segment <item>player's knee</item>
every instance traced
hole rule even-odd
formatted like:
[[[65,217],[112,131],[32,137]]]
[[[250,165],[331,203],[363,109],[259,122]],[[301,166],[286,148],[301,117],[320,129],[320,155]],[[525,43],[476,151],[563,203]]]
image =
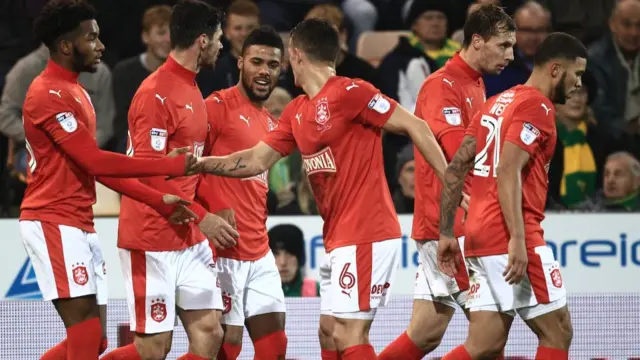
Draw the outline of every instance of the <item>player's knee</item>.
[[[339,351],[348,347],[360,344],[365,344],[369,343],[368,330],[367,322],[360,320],[356,320],[336,319],[333,329],[332,339]]]
[[[430,352],[436,349],[440,345],[442,338],[442,334],[440,334],[435,331],[425,331],[424,329],[421,331],[412,331],[408,328],[407,333],[410,339],[421,349],[427,352]]]
[[[571,344],[573,336],[573,329],[571,320],[568,311],[561,311],[558,312],[557,320],[554,322],[554,326],[548,330],[543,332],[544,338],[539,341],[545,345],[553,348],[566,349],[568,350]]]
[[[206,329],[204,329],[204,336],[208,336],[216,347],[218,347],[222,342],[225,336],[225,334],[219,322],[217,322]],[[238,343],[239,344],[243,343],[241,337]]]
[[[224,336],[224,343],[230,344],[233,345],[240,346],[242,345],[243,333],[243,328],[241,327],[232,326],[228,326],[223,330]]]
[[[171,338],[159,337],[149,337],[141,341],[136,341],[136,347],[141,359],[146,360],[164,360],[169,353],[171,349]]]
[[[322,348],[327,349],[334,348],[333,341],[333,327],[334,323],[333,319],[329,318],[325,318],[325,316],[321,316],[319,325],[318,334],[319,340]]]

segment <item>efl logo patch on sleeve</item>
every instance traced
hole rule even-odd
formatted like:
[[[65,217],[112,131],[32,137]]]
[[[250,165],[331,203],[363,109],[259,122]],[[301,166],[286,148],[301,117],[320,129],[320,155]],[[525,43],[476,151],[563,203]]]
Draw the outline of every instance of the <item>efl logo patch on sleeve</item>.
[[[521,132],[520,137],[523,143],[527,145],[531,145],[537,138],[540,134],[540,132],[536,127],[529,123],[523,123],[523,128]]]
[[[390,102],[382,95],[383,94],[377,93],[371,100],[368,105],[369,108],[381,114],[385,114],[386,113],[390,110],[391,106]]]
[[[446,107],[448,108],[443,108],[442,112],[444,116],[447,123],[453,126],[457,126],[461,124],[462,120],[461,119],[461,110],[457,108],[453,107]]]
[[[78,126],[77,121],[74,116],[73,113],[69,112],[65,112],[63,113],[59,113],[56,115],[56,119],[65,132],[70,133],[74,132],[77,128]]]
[[[157,151],[164,151],[166,147],[166,143],[168,135],[167,129],[152,128],[150,132],[151,144],[152,148]]]

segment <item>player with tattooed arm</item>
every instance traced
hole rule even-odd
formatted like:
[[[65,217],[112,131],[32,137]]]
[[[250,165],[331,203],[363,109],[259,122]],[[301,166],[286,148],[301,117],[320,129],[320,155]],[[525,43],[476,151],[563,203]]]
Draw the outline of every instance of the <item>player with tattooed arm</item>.
[[[535,358],[542,360],[567,360],[572,337],[572,326],[566,302],[566,293],[558,265],[550,248],[546,246],[541,225],[543,219],[548,186],[547,170],[556,145],[555,104],[561,104],[576,93],[581,86],[581,77],[586,67],[587,51],[578,39],[564,33],[552,33],[543,42],[535,55],[532,75],[524,85],[519,85],[489,99],[468,128],[462,144],[446,171],[445,182],[441,195],[440,239],[438,257],[440,269],[451,276],[455,273],[458,260],[459,247],[453,233],[456,205],[460,198],[466,174],[473,168],[470,205],[465,227],[465,256],[470,279],[470,287],[466,305],[470,312],[470,325],[467,340],[442,358],[446,360],[488,359],[497,357],[505,346],[514,316],[518,314],[538,337],[539,345]]]

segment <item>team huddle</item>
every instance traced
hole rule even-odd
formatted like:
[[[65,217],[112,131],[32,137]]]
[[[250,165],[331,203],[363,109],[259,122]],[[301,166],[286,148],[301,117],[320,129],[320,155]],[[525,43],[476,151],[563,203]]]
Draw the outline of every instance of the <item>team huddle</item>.
[[[67,338],[47,351],[40,359],[96,359],[106,351],[106,267],[92,220],[96,180],[123,195],[118,228],[118,245],[134,342],[106,353],[102,359],[164,359],[171,349],[172,333],[178,316],[189,338],[189,351],[178,359],[236,359],[240,353],[245,326],[255,348],[255,360],[285,359],[287,344],[285,332],[285,303],[280,278],[267,238],[267,172],[277,161],[298,149],[324,223],[323,234],[326,256],[320,268],[321,312],[318,335],[323,360],[420,359],[437,348],[457,307],[463,310],[469,321],[468,339],[442,359],[503,359],[510,326],[517,313],[540,339],[535,359],[568,359],[572,330],[562,277],[550,248],[546,247],[541,226],[547,190],[547,171],[556,143],[555,108],[579,90],[587,59],[586,49],[575,37],[562,33],[551,33],[538,49],[529,81],[486,100],[482,74],[499,74],[513,58],[516,28],[512,19],[498,6],[484,5],[467,17],[462,50],[423,83],[414,115],[367,82],[335,75],[335,61],[340,48],[337,30],[324,20],[307,19],[293,28],[287,52],[296,85],[305,92],[291,102],[276,121],[263,106],[276,85],[286,50],[281,38],[271,27],[258,28],[247,37],[238,61],[240,83],[203,99],[194,78],[200,68],[214,66],[221,47],[221,11],[199,0],[182,0],[174,7],[170,25],[172,50],[165,64],[145,79],[134,96],[128,115],[129,138],[126,156],[99,150],[95,141],[96,117],[89,95],[76,80],[80,72],[95,72],[104,50],[93,8],[81,0],[53,0],[46,5],[36,22],[36,33],[52,54],[46,68],[31,84],[24,105],[24,125],[29,157],[28,185],[20,214],[20,231],[45,301],[52,301],[65,326]],[[413,315],[406,331],[377,355],[368,338],[376,311],[387,304],[400,260],[401,230],[384,175],[382,148],[383,131],[410,136],[416,151],[416,196],[412,235],[418,246],[420,265],[415,282]]]

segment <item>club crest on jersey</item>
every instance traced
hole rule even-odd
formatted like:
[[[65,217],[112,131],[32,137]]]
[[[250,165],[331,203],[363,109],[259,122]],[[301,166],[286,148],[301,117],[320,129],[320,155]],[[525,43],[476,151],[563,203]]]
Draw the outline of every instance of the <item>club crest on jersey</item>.
[[[166,147],[167,137],[168,137],[168,133],[166,129],[152,128],[150,132],[151,146],[154,150],[159,151],[164,151]]]
[[[457,108],[453,107],[445,107],[447,108],[443,108],[442,112],[444,116],[447,123],[453,126],[457,126],[461,124],[462,120],[461,119],[461,110]]]
[[[222,292],[223,309],[222,313],[225,314],[229,313],[231,311],[232,307],[232,301],[231,297],[229,293],[225,291]]]
[[[84,286],[88,281],[88,277],[89,277],[87,269],[84,263],[77,263],[74,265],[72,265],[72,273],[73,279],[75,283],[81,286]]]
[[[307,175],[308,176],[316,173],[323,172],[331,172],[335,173],[337,171],[335,159],[333,155],[330,147],[327,147],[322,150],[316,153],[309,155],[302,155],[303,163],[303,167]]]
[[[368,105],[369,108],[381,114],[385,114],[386,113],[390,110],[391,106],[390,102],[380,93],[377,93],[371,100]]]
[[[330,120],[330,111],[328,105],[328,101],[326,97],[320,99],[316,105],[316,114],[315,119],[318,126],[318,131],[323,132],[330,129],[331,125],[326,123]]]
[[[158,299],[152,299],[151,302],[151,311],[150,313],[153,320],[159,323],[165,320],[167,315],[166,305],[164,299],[156,298]]]
[[[267,120],[268,120],[267,124],[268,128],[269,133],[270,132],[274,131],[277,127],[277,123],[270,117],[268,117]]]
[[[74,116],[71,112],[66,112],[62,113],[59,113],[56,115],[56,119],[65,132],[70,133],[74,132],[77,128],[78,126],[77,121]]]
[[[531,145],[536,139],[540,134],[540,132],[536,127],[529,123],[523,123],[523,128],[521,132],[520,137],[523,143],[527,145]]]

